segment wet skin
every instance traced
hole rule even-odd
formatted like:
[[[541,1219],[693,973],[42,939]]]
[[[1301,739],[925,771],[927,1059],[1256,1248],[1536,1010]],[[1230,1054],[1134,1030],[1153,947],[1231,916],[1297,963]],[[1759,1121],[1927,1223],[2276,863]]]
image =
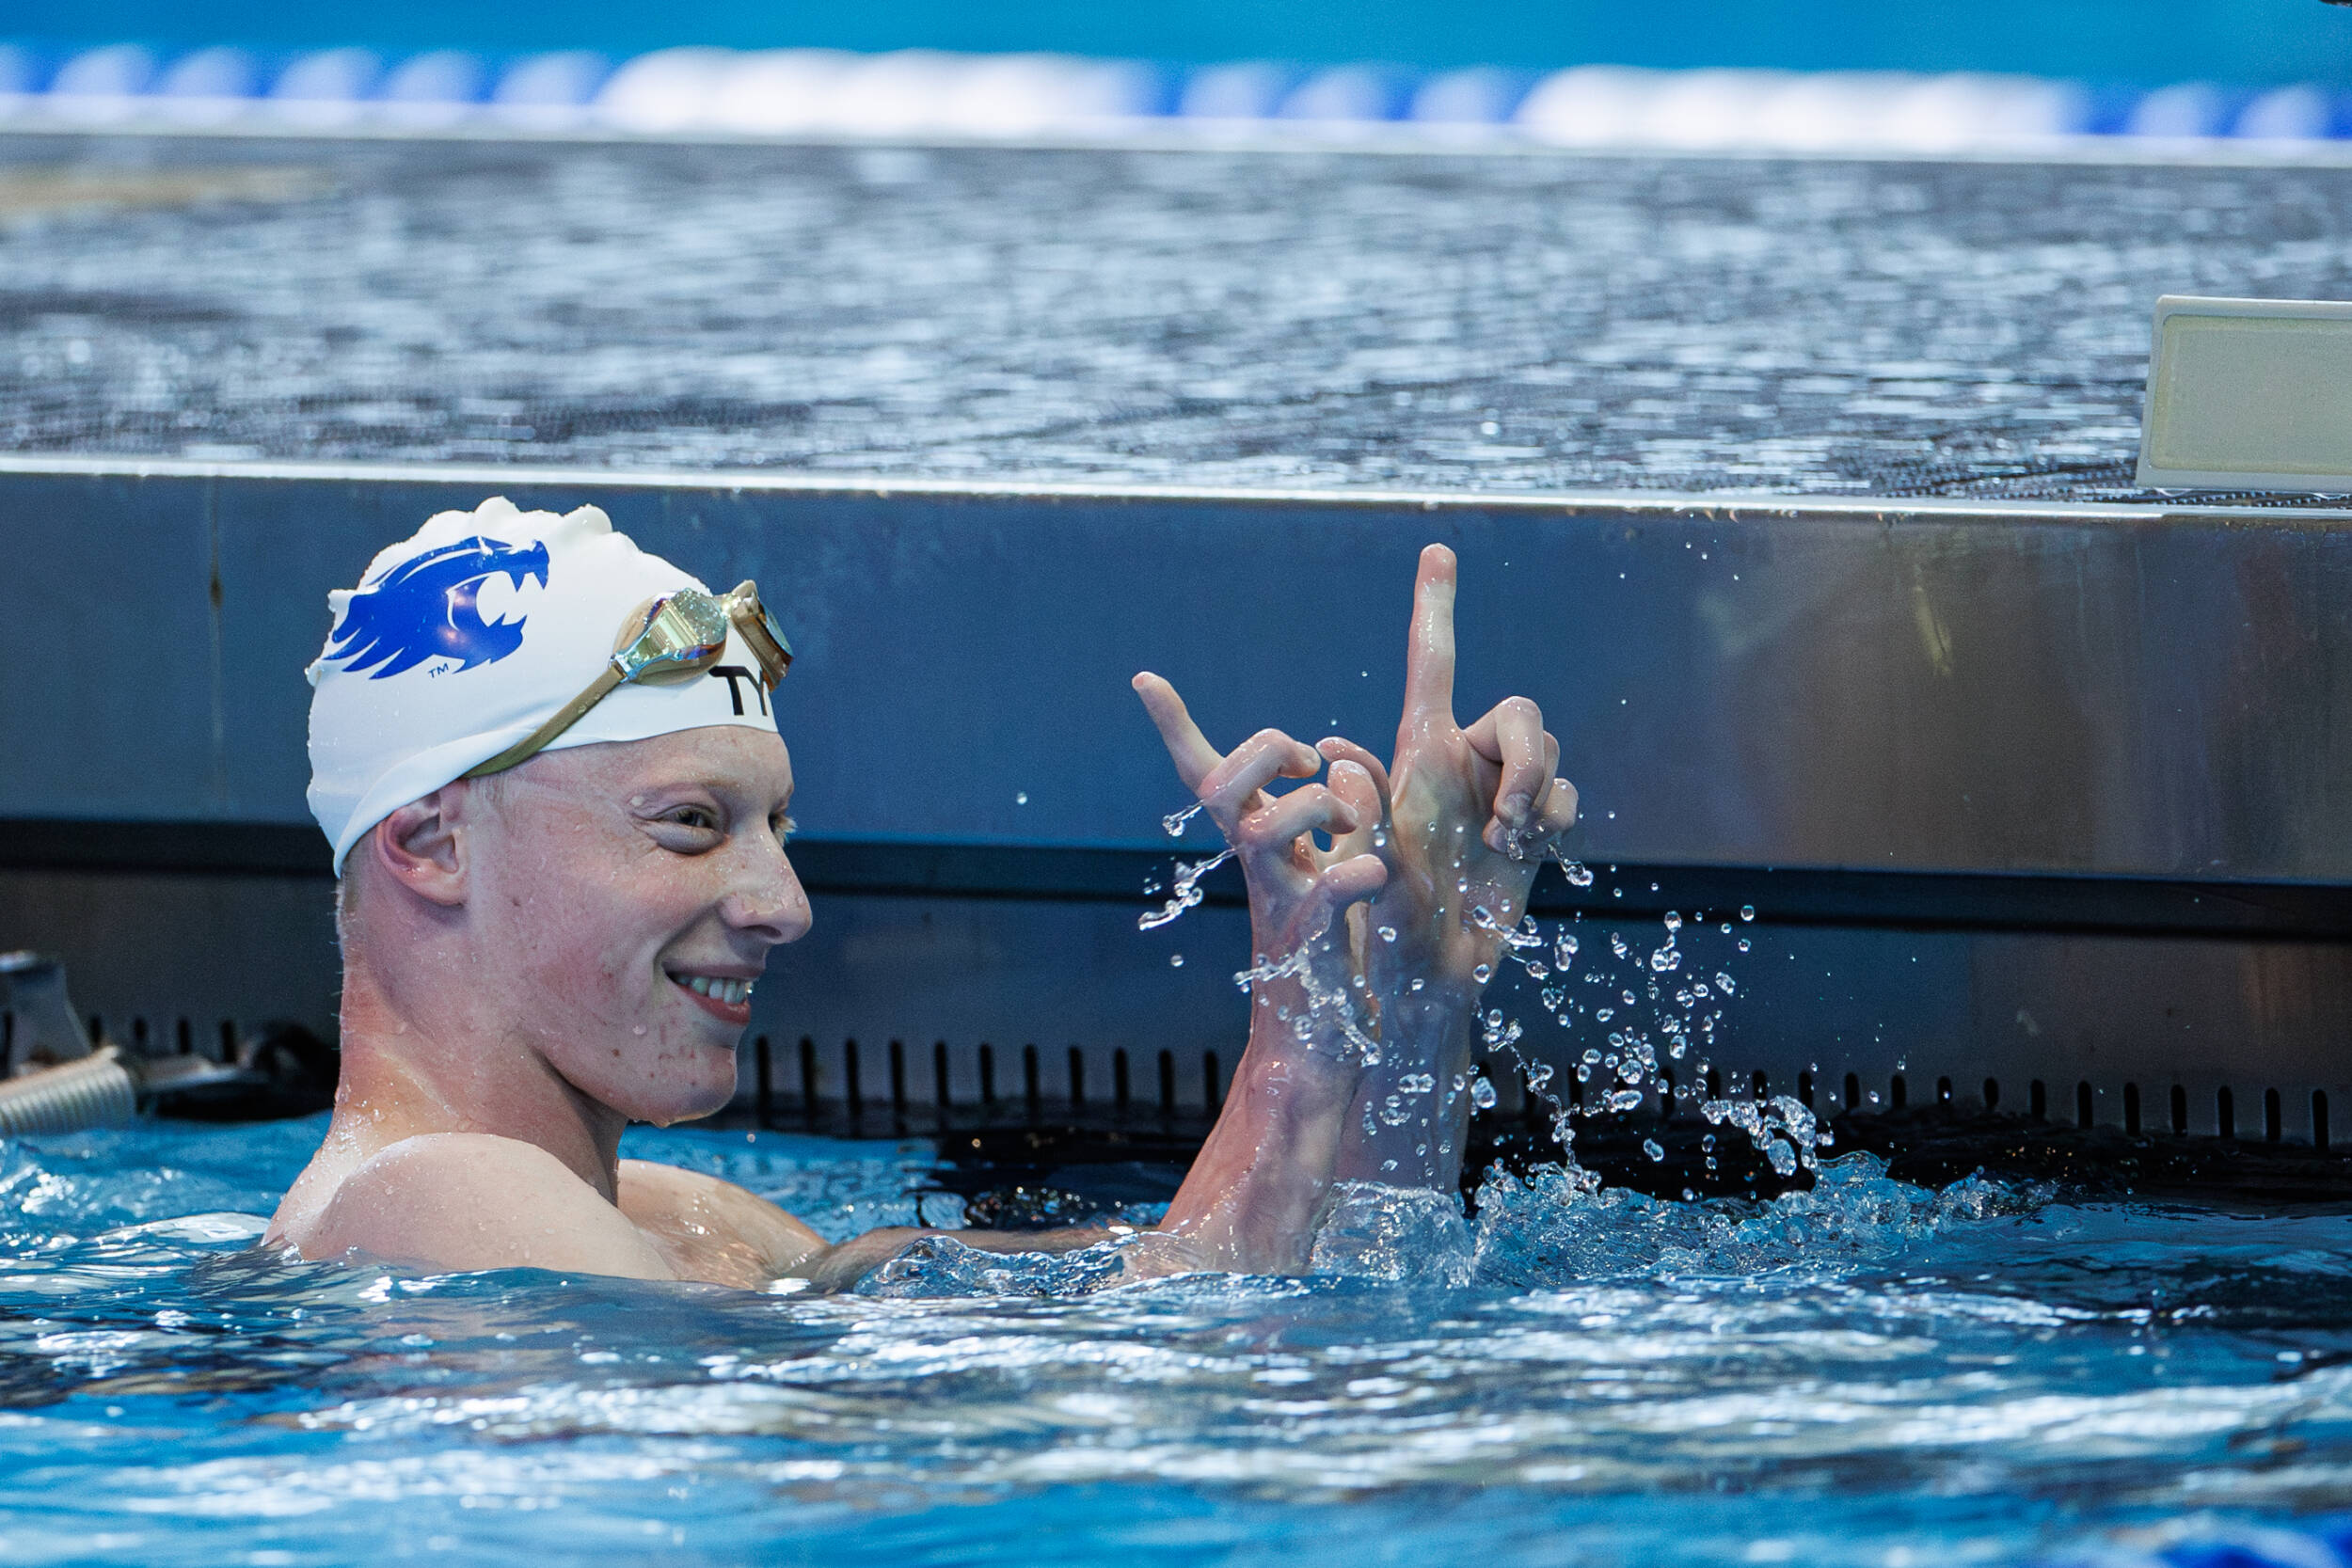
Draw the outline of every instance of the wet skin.
[[[1233,846],[1248,884],[1255,956],[1311,955],[1306,974],[1256,985],[1250,1038],[1224,1111],[1164,1222],[1172,1232],[1225,1237],[1259,1267],[1299,1268],[1311,1250],[1315,1220],[1334,1180],[1456,1190],[1466,1127],[1474,1011],[1502,946],[1494,927],[1522,915],[1535,871],[1576,820],[1576,790],[1555,773],[1560,749],[1529,698],[1508,697],[1465,729],[1453,717],[1456,558],[1436,544],[1421,554],[1406,652],[1407,688],[1391,761],[1338,736],[1311,749],[1279,731],[1263,730],[1223,756],[1203,737],[1169,682],[1146,673],[1134,681],[1181,775]],[[1277,778],[1312,778],[1329,759],[1328,784],[1267,794]],[[1312,1007],[1310,989],[1356,1000],[1345,1010]],[[1401,1121],[1371,1114],[1398,1095]],[[1403,1094],[1403,1082],[1426,1076],[1434,1089]],[[1302,1037],[1295,1024],[1303,1011],[1315,1022]]]
[[[346,868],[342,1075],[327,1138],[274,1218],[269,1240],[314,1258],[354,1255],[445,1271],[518,1266],[750,1286],[795,1275],[833,1288],[852,1282],[921,1232],[882,1230],[835,1245],[749,1192],[706,1177],[616,1157],[628,1121],[675,1122],[711,1114],[731,1098],[748,1005],[733,989],[758,976],[772,947],[806,934],[811,911],[785,848],[793,776],[785,744],[771,734],[729,726],[546,752],[491,780],[455,783],[395,812],[355,847]],[[1138,1275],[1203,1268],[1273,1273],[1304,1267],[1333,1180],[1378,1171],[1386,1146],[1366,1141],[1355,1107],[1413,1068],[1441,1067],[1462,1043],[1497,938],[1464,927],[1457,879],[1510,909],[1521,908],[1537,856],[1573,818],[1573,791],[1550,776],[1557,751],[1531,703],[1513,698],[1464,731],[1451,718],[1453,556],[1435,546],[1421,563],[1405,720],[1391,765],[1344,741],[1311,749],[1268,730],[1224,756],[1200,734],[1168,683],[1147,673],[1135,682],[1184,778],[1237,850],[1248,883],[1256,953],[1304,960],[1260,985],[1249,1040],[1221,1117],[1157,1231],[1129,1241],[1128,1269]],[[1085,1230],[955,1236],[989,1250],[1063,1250],[1106,1239]],[[1446,1185],[1442,1160],[1378,1180]],[[1412,940],[1388,944],[1366,934],[1388,920],[1409,922]],[[1330,755],[1330,780],[1273,796],[1269,785],[1319,773]],[[1367,1073],[1359,1046],[1379,1034],[1382,1066]],[[1422,1142],[1452,1114],[1450,1105],[1428,1107]]]

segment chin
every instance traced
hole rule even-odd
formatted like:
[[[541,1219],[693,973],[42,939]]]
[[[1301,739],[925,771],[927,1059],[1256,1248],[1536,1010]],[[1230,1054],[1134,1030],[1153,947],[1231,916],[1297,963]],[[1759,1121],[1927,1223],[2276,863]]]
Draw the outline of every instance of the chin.
[[[704,1082],[671,1082],[644,1087],[638,1097],[640,1103],[624,1107],[631,1119],[664,1126],[704,1118],[723,1111],[733,1099],[738,1086],[733,1053],[726,1054],[724,1073],[714,1072]]]
[[[596,1074],[602,1082],[578,1083],[577,1087],[630,1121],[663,1126],[700,1119],[720,1112],[733,1100],[738,1086],[736,1052],[732,1046],[701,1045],[683,1060],[674,1056],[656,1072],[640,1075],[628,1073],[616,1061],[609,1070]]]

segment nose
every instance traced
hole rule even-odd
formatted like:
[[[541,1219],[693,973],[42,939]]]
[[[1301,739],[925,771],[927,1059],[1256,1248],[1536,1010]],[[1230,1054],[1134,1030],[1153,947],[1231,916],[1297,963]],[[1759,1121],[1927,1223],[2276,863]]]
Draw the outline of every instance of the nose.
[[[782,846],[771,839],[765,847],[750,849],[730,891],[721,903],[721,915],[730,929],[770,945],[797,941],[811,928],[812,916],[805,892]]]

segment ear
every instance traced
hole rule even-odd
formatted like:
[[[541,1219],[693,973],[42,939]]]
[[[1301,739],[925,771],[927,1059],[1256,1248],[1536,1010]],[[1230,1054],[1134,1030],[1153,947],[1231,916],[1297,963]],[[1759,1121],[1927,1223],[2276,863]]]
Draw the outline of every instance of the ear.
[[[411,892],[432,903],[454,909],[467,903],[469,862],[468,784],[460,781],[390,812],[368,835],[367,848],[381,867]]]

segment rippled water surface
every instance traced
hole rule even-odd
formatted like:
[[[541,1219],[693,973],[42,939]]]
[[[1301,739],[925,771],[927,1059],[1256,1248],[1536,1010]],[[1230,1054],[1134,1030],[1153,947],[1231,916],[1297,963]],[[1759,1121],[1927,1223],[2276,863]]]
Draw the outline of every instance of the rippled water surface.
[[[744,468],[894,479],[1552,494],[1578,488],[1832,495],[2147,499],[2133,480],[2153,299],[2165,293],[2343,299],[2352,279],[2352,171],[2337,167],[1723,158],[712,146],[24,135],[0,137],[0,436],[9,452],[546,465],[673,472]]]
[[[1542,1180],[1492,1183],[1473,1230],[1359,1213],[1323,1251],[1332,1272],[1298,1282],[1200,1277],[1086,1291],[1086,1261],[981,1269],[949,1242],[854,1297],[820,1299],[513,1274],[421,1279],[342,1265],[281,1266],[246,1248],[320,1132],[317,1122],[233,1129],[170,1127],[1,1146],[0,1560],[11,1563],[327,1563],[434,1556],[468,1561],[1321,1562],[2005,1562],[2291,1522],[2352,1501],[2352,1219],[2087,1203],[1972,1181],[1939,1195],[1886,1181],[1860,1156],[1776,1206],[1665,1207],[1625,1194],[1579,1198]],[[630,1152],[726,1173],[837,1234],[913,1218],[928,1148],[736,1132],[634,1133]]]

